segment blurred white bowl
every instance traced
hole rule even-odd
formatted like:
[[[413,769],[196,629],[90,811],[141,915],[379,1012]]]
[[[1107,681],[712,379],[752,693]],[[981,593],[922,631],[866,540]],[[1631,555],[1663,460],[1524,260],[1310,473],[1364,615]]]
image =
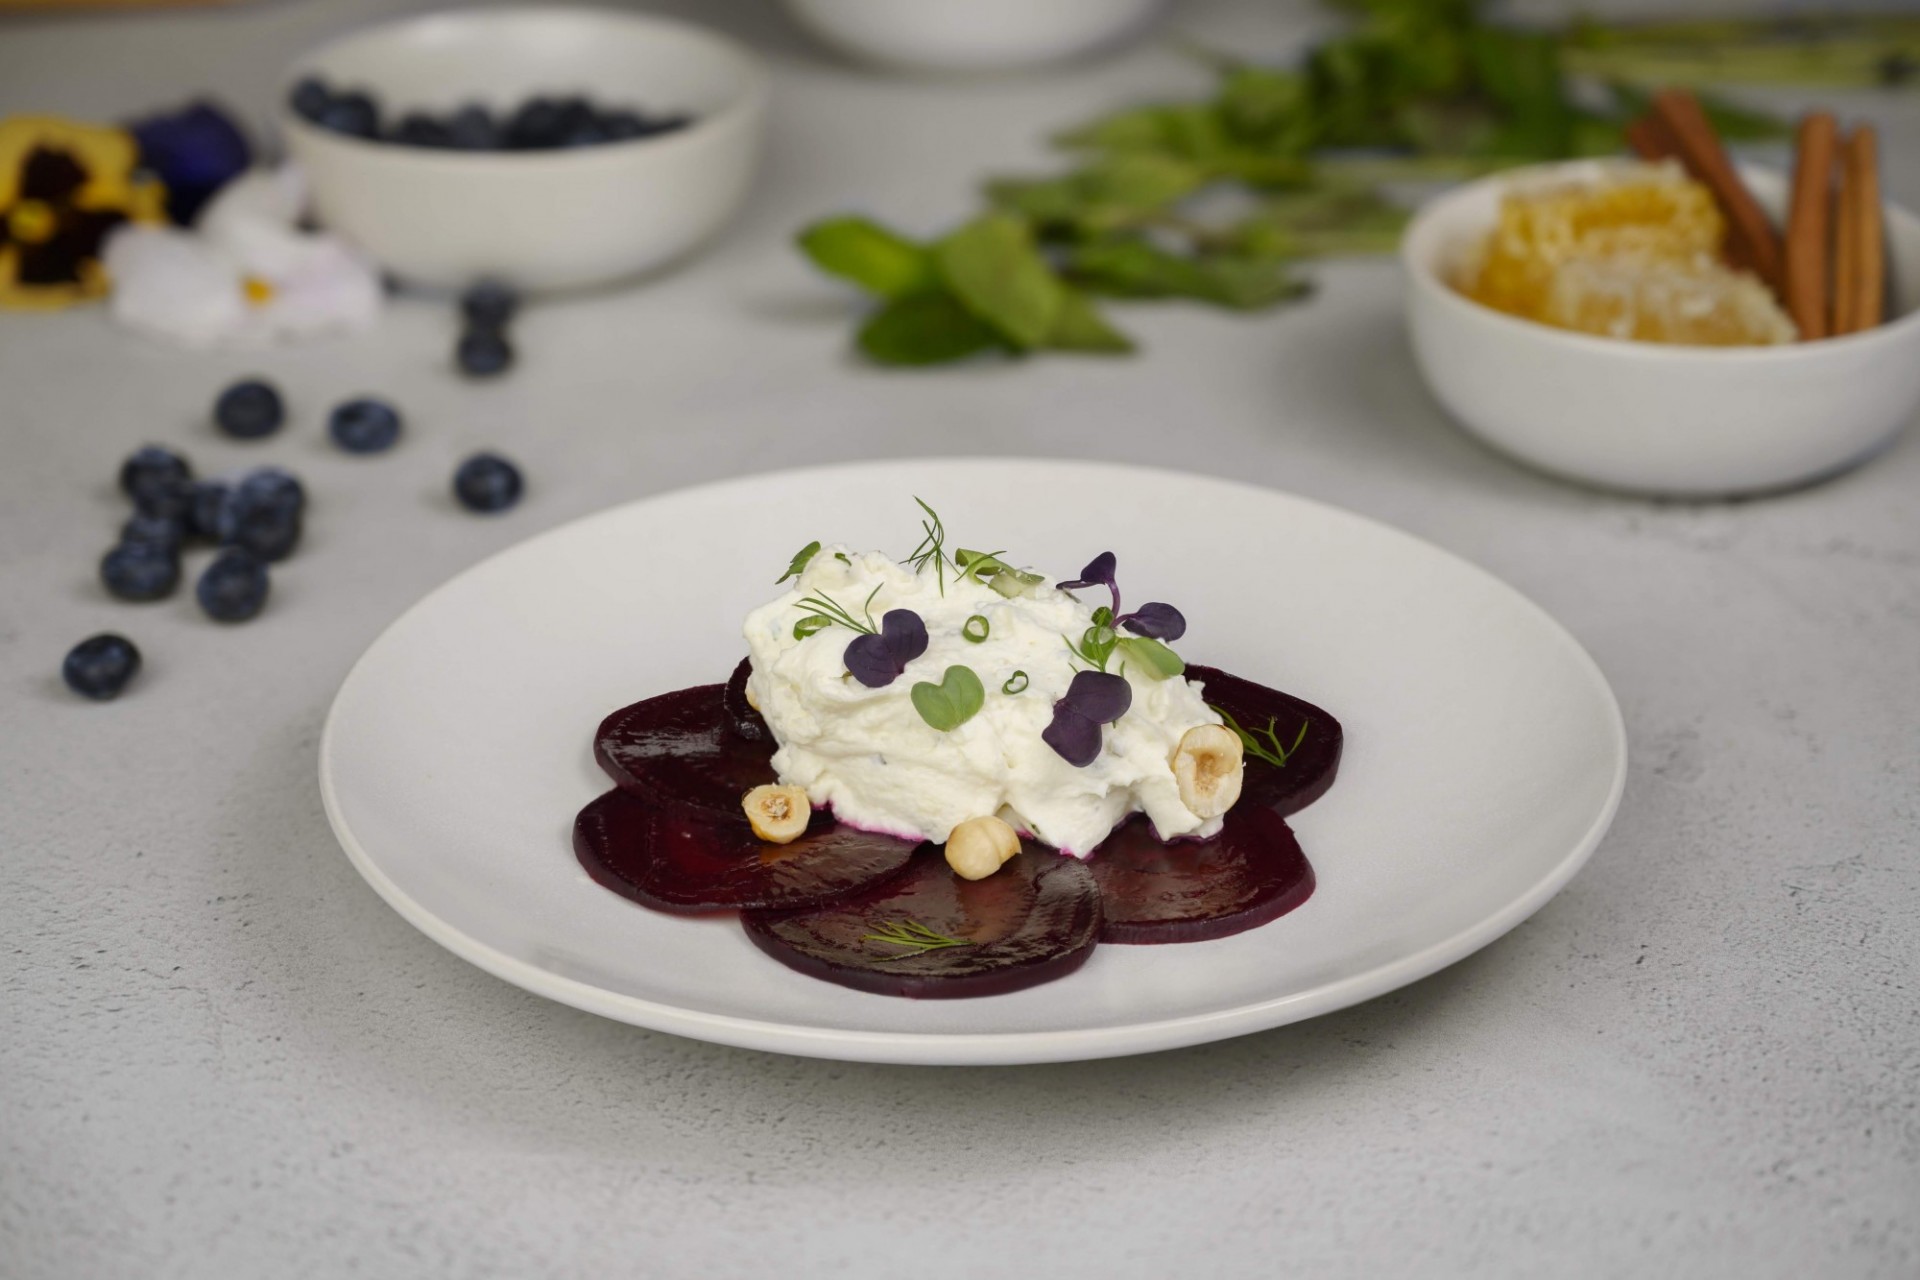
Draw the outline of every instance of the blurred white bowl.
[[[600,284],[660,266],[692,249],[735,211],[750,183],[764,127],[767,78],[757,59],[736,43],[690,24],[616,11],[540,6],[450,12],[397,21],[347,35],[299,59],[284,84],[317,74],[336,90],[366,89],[378,96],[384,116],[411,110],[445,112],[474,101],[505,112],[533,95],[587,94],[604,106],[691,114],[694,122],[673,134],[555,151],[463,152],[371,142],[326,131],[284,109],[280,120],[291,154],[306,169],[320,221],[363,247],[386,268],[409,282],[457,289],[485,276],[535,291]]]
[[[791,14],[819,40],[849,57],[893,69],[919,73],[974,74],[1030,68],[1075,57],[1144,28],[1163,0],[785,0]]]
[[[1468,431],[1516,458],[1563,477],[1611,489],[1675,496],[1720,496],[1794,486],[1846,469],[1888,445],[1920,406],[1920,219],[1891,204],[1884,210],[1888,252],[1895,283],[1888,322],[1871,331],[1833,339],[1768,347],[1671,346],[1584,335],[1512,317],[1465,298],[1448,283],[1447,274],[1494,226],[1502,193],[1515,183],[1588,179],[1600,173],[1603,162],[1584,161],[1515,170],[1463,186],[1427,204],[1410,225],[1402,245],[1412,343],[1419,367],[1439,401]],[[1742,176],[1769,213],[1779,217],[1788,185],[1778,173],[1743,167]]]

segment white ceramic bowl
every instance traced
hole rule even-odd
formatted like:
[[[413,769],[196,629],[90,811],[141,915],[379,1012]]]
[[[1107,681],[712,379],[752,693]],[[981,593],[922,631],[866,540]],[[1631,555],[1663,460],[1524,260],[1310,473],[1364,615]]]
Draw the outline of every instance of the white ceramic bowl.
[[[1521,461],[1566,478],[1611,489],[1675,496],[1719,496],[1796,486],[1848,468],[1888,445],[1920,407],[1920,219],[1892,205],[1884,213],[1894,285],[1889,322],[1871,331],[1834,339],[1770,347],[1727,348],[1666,346],[1588,336],[1518,319],[1471,301],[1450,287],[1444,274],[1493,227],[1502,193],[1514,182],[1593,177],[1599,161],[1519,169],[1463,186],[1430,202],[1413,220],[1402,245],[1412,344],[1421,371],[1444,408],[1470,432]],[[1787,185],[1778,173],[1744,167],[1742,174],[1761,203],[1779,217]]]
[[[411,283],[457,288],[488,276],[534,291],[600,284],[659,266],[689,251],[734,212],[749,186],[765,125],[766,77],[757,59],[735,43],[690,24],[616,11],[540,6],[456,11],[402,20],[349,34],[300,59],[285,82],[316,73],[337,89],[364,88],[379,96],[384,114],[418,108],[442,112],[476,100],[502,112],[537,94],[587,93],[603,105],[690,113],[690,127],[656,137],[550,152],[458,152],[369,142],[320,129],[286,110],[280,118],[291,154],[307,171],[320,221],[365,248],[386,268]]]
[[[976,74],[1029,68],[1076,57],[1144,28],[1163,0],[785,0],[793,16],[819,40],[851,58],[888,68],[917,73]]]

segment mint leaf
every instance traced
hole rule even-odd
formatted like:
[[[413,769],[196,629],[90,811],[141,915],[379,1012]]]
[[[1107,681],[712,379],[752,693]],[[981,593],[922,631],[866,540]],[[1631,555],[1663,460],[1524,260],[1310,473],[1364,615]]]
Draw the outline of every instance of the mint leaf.
[[[1309,286],[1292,275],[1286,259],[1217,254],[1182,257],[1141,239],[1112,239],[1081,246],[1069,257],[1069,273],[1076,282],[1091,290],[1115,296],[1149,298],[1186,297],[1240,310],[1256,310],[1305,295]]]
[[[888,303],[864,324],[857,337],[858,346],[875,361],[891,365],[927,365],[956,361],[1000,344],[997,333],[946,292],[935,292],[901,298]]]
[[[955,297],[971,312],[1016,346],[1028,350],[1042,345],[1052,330],[1062,302],[1062,286],[1036,248],[1029,224],[1023,219],[1006,213],[991,213],[972,221],[940,242],[934,249],[938,270]]]
[[[868,219],[848,216],[825,220],[802,230],[797,239],[802,250],[824,271],[843,278],[883,298],[900,298],[932,289],[937,282],[931,253],[921,246]]]
[[[1136,348],[1127,335],[1111,326],[1086,295],[1078,290],[1067,288],[1063,290],[1062,303],[1046,345],[1050,349],[1095,354],[1129,354]]]
[[[939,685],[924,681],[915,683],[910,690],[911,701],[923,720],[937,730],[945,732],[953,730],[973,717],[984,706],[985,690],[976,673],[966,666],[955,665],[947,668]]]

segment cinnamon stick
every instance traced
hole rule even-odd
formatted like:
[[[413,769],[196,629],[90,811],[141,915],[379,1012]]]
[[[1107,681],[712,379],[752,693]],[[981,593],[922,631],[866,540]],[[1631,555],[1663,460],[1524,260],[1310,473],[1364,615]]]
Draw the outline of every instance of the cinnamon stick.
[[[1885,257],[1875,129],[1868,124],[1856,127],[1841,144],[1841,188],[1835,232],[1835,300],[1832,332],[1837,336],[1876,327],[1884,319]]]
[[[1818,340],[1829,333],[1828,302],[1830,272],[1833,164],[1836,135],[1835,121],[1831,113],[1817,112],[1805,116],[1798,127],[1792,191],[1783,252],[1784,300],[1802,341]]]
[[[1677,156],[1677,147],[1670,134],[1656,116],[1647,115],[1632,121],[1625,129],[1624,136],[1631,149],[1643,160],[1656,163]]]
[[[1728,221],[1730,262],[1751,270],[1778,295],[1781,287],[1781,248],[1771,222],[1739,178],[1697,100],[1684,90],[1668,89],[1657,93],[1652,100],[1653,112],[1674,139],[1680,159],[1691,175],[1710,189]]]

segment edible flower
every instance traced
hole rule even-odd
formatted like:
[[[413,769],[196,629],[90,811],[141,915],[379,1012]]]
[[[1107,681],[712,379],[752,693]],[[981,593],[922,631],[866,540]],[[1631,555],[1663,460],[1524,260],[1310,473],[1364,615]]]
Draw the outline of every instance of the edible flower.
[[[369,261],[332,236],[301,231],[297,225],[305,205],[306,184],[296,168],[252,171],[229,184],[203,209],[193,231],[153,226],[124,226],[109,237],[104,260],[115,284],[111,303],[113,319],[141,332],[190,347],[254,346],[364,328],[377,318],[383,301],[379,274]]]
[[[924,653],[928,646],[928,635],[923,619],[911,609],[889,610],[882,618],[878,632],[858,635],[847,647],[844,658],[849,673],[862,684],[870,688],[884,688],[902,674],[907,664]]]
[[[248,170],[252,162],[252,149],[244,131],[231,115],[213,103],[201,99],[172,112],[162,112],[131,123],[128,127],[139,148],[141,165],[165,186],[167,215],[177,225],[191,225],[201,210],[222,187]]]
[[[101,244],[110,231],[128,221],[159,221],[166,192],[159,183],[136,175],[138,149],[133,138],[123,130],[48,117],[18,116],[0,120],[0,306],[55,307],[105,294],[109,278],[100,261]]]
[[[1131,688],[1125,677],[1098,671],[1079,671],[1073,678],[1066,695],[1055,703],[1052,721],[1042,733],[1042,740],[1073,767],[1085,768],[1098,757],[1102,744],[1101,727],[1120,719],[1131,706]]]
[[[1096,556],[1082,571],[1078,579],[1057,583],[1059,589],[1066,590],[1104,586],[1111,592],[1111,625],[1117,629],[1124,629],[1138,635],[1162,641],[1180,640],[1186,629],[1186,622],[1179,610],[1169,604],[1152,602],[1129,614],[1121,613],[1121,598],[1116,576],[1117,560],[1111,551]]]

